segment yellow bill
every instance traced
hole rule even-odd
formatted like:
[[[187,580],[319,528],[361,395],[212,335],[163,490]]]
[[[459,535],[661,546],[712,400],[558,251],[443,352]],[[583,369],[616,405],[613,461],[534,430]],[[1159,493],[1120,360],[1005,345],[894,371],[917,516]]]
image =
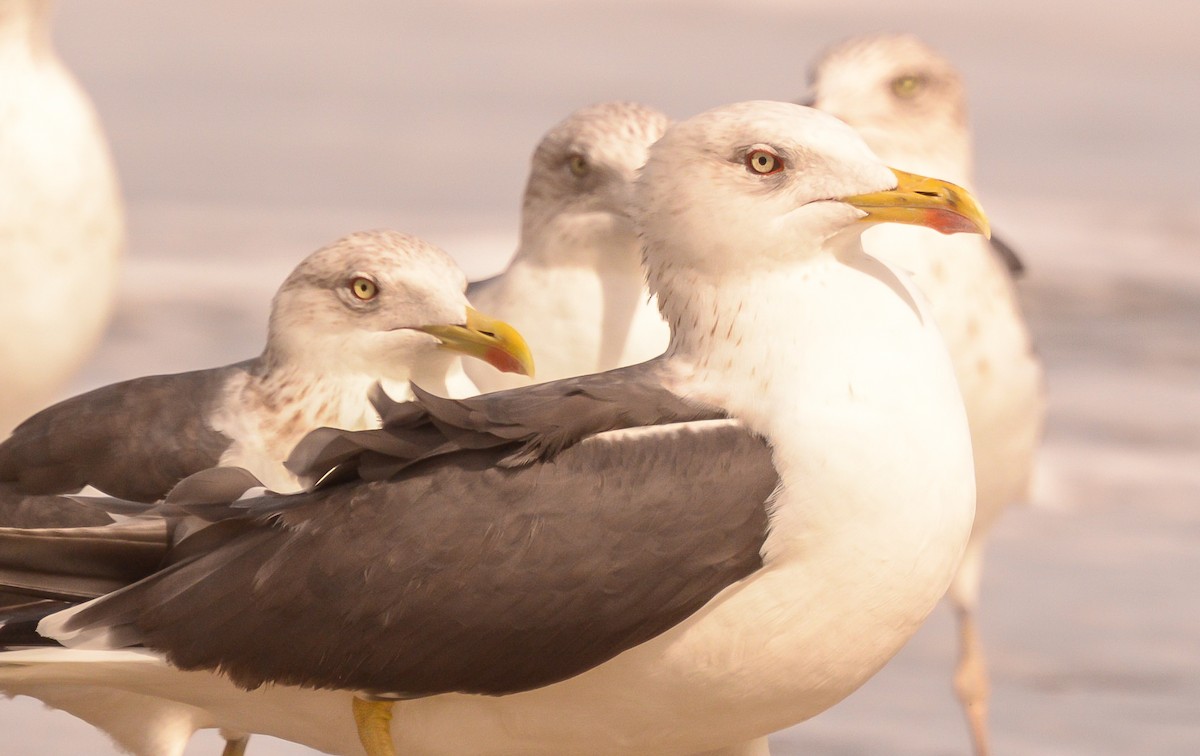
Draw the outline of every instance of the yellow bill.
[[[895,189],[841,198],[842,202],[852,205],[868,213],[863,222],[893,222],[925,226],[946,234],[961,232],[978,233],[990,239],[990,225],[984,212],[972,195],[964,188],[949,182],[892,169],[899,183]]]
[[[484,361],[503,372],[512,372],[532,377],[534,373],[534,361],[527,343],[517,330],[506,322],[489,317],[468,306],[465,325],[432,325],[415,328],[440,339],[443,348],[458,352]]]

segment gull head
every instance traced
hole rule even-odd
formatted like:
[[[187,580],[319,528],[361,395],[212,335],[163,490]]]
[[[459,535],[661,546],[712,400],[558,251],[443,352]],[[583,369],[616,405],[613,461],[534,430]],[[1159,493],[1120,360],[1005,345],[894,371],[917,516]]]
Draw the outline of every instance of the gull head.
[[[830,49],[812,68],[810,78],[811,104],[853,125],[877,154],[894,167],[935,175],[962,183],[969,182],[970,145],[965,90],[961,77],[949,61],[913,35],[885,34],[855,38]]]
[[[927,226],[946,233],[969,230],[987,234],[987,220],[968,192],[952,184],[891,169],[875,156],[851,127],[826,113],[791,103],[758,101],[734,104],[712,110],[671,127],[654,146],[637,184],[635,206],[651,290],[661,294],[666,282],[681,275],[713,281],[770,272],[847,246],[843,243],[829,244],[834,237],[850,238],[854,245],[868,222],[896,222]]]
[[[571,248],[582,249],[581,241],[603,242],[615,236],[632,246],[633,232],[629,216],[629,204],[636,173],[645,161],[649,148],[665,131],[670,122],[664,114],[640,104],[625,102],[605,102],[580,109],[551,129],[540,142],[534,153],[524,198],[522,221],[522,247],[526,254],[539,254],[539,246],[556,262],[571,254]]]
[[[457,356],[463,354],[487,361],[499,370],[531,374],[533,365],[529,349],[515,328],[472,309],[465,298],[466,276],[444,251],[415,237],[392,231],[370,231],[351,234],[310,255],[288,276],[273,300],[266,357],[268,364],[284,363],[327,374],[364,374],[390,380],[407,380],[414,375],[435,375],[449,370]]]

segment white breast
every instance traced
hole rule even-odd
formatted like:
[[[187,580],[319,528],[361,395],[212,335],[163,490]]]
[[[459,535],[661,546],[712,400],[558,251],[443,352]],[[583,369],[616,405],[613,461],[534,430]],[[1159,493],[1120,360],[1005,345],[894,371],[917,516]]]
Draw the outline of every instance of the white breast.
[[[928,297],[935,320],[945,336],[966,407],[972,435],[979,490],[977,528],[985,529],[1004,506],[1026,497],[1045,410],[1042,370],[1032,345],[1011,278],[984,238],[972,235],[944,236],[922,228],[890,224],[871,229],[863,238],[868,250],[896,267],[911,272],[916,285]]]

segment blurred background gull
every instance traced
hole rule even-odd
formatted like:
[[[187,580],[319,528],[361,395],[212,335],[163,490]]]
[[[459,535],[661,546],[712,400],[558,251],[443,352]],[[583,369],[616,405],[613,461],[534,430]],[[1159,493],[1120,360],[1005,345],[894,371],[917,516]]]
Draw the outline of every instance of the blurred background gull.
[[[15,424],[50,401],[92,353],[109,319],[117,283],[117,267],[124,244],[124,218],[115,172],[101,126],[90,101],[54,52],[50,31],[51,10],[49,0],[0,0],[0,438]]]
[[[1200,199],[1194,141],[1200,130],[1199,6],[1186,0],[1149,0],[1136,4],[1010,0],[1005,2],[712,0],[704,2],[474,2],[325,4],[309,2],[166,4],[140,0],[60,4],[55,19],[55,45],[97,104],[121,171],[128,206],[129,246],[113,328],[66,394],[138,375],[187,370],[237,358],[263,342],[269,293],[306,250],[354,229],[388,227],[423,236],[454,254],[473,279],[502,271],[517,241],[519,206],[532,148],[546,128],[581,106],[606,100],[636,100],[680,118],[721,103],[754,98],[792,99],[805,93],[807,67],[822,51],[848,37],[879,31],[914,32],[956,64],[965,78],[975,134],[975,182],[994,222],[1030,268],[1019,288],[1049,382],[1049,412],[1042,458],[1054,484],[1039,491],[1044,507],[1012,509],[992,531],[980,621],[989,652],[992,739],[995,754],[1179,754],[1199,748],[1200,610],[1193,577],[1200,573],[1200,259]],[[948,680],[955,630],[944,607],[885,670],[840,706],[771,740],[774,754],[957,754],[969,747]],[[82,723],[22,699],[0,702],[0,754],[113,753],[112,746]],[[305,753],[291,744],[255,737],[250,755]],[[216,733],[202,733],[187,753],[219,753]]]

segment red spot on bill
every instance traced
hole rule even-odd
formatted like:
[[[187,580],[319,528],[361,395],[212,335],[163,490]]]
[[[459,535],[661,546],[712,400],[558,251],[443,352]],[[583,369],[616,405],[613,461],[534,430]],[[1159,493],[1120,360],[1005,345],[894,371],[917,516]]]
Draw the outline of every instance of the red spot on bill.
[[[524,373],[524,368],[519,361],[506,351],[495,347],[489,347],[486,352],[484,358],[486,362],[502,372],[513,373]]]
[[[922,224],[943,234],[964,233],[979,233],[980,229],[973,220],[946,209],[932,208],[925,210]]]

